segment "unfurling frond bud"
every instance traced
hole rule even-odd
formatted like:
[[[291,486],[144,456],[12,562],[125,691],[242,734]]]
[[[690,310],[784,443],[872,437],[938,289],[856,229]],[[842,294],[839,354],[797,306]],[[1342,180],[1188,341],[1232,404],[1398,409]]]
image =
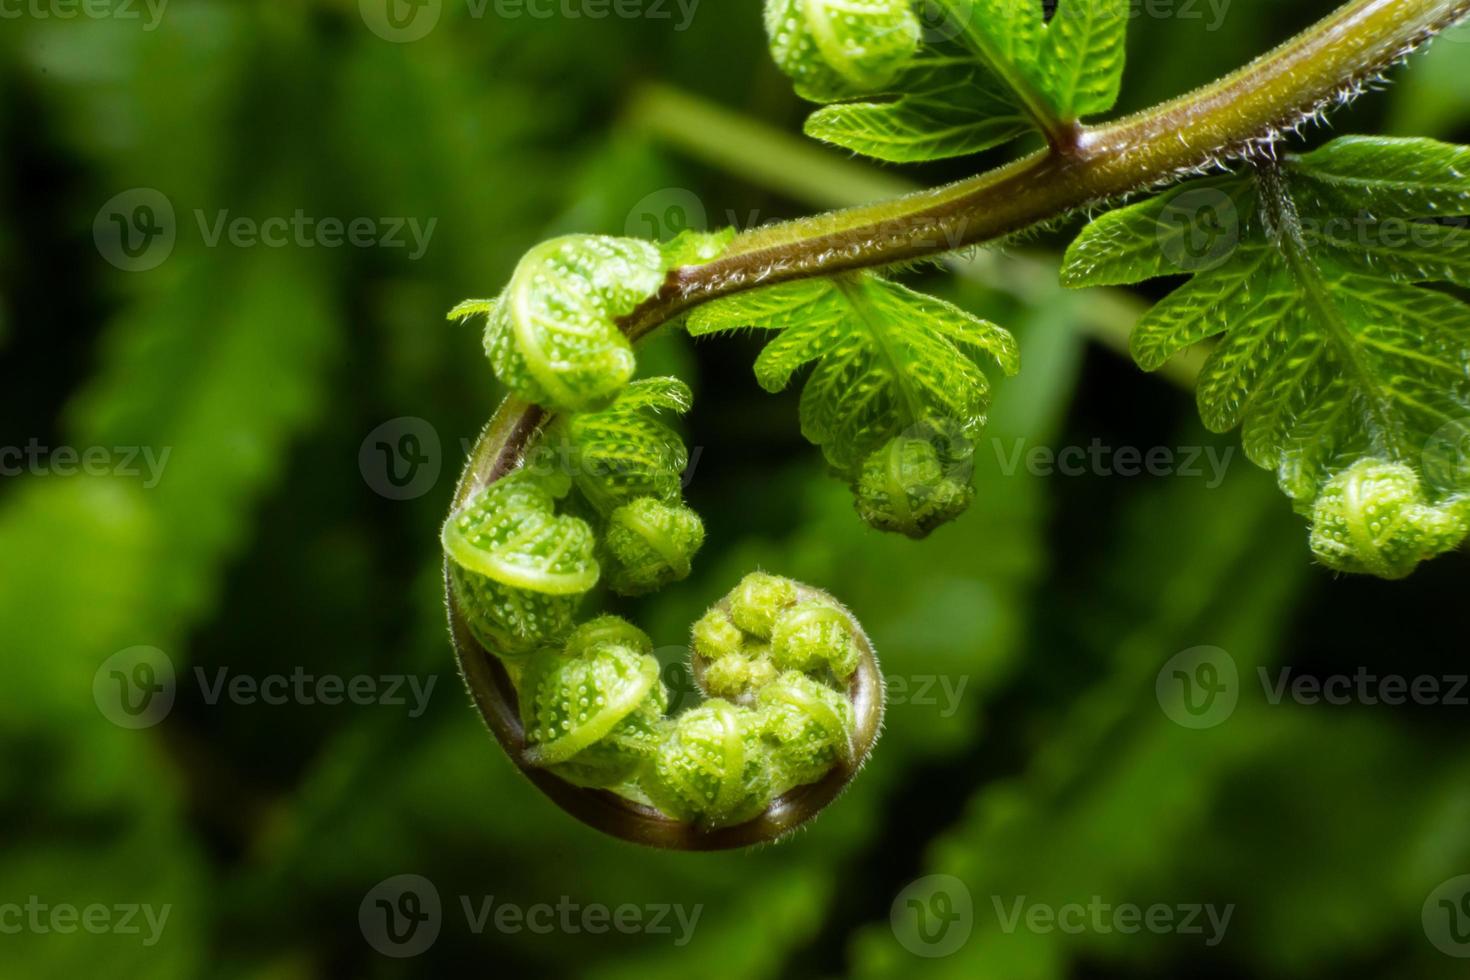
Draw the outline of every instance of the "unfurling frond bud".
[[[912,432],[895,437],[864,461],[855,488],[857,510],[864,521],[876,529],[904,534],[920,540],[939,527],[963,515],[973,500],[973,444],[957,434],[953,425],[925,423]]]
[[[648,638],[634,627],[612,617],[602,617],[574,631],[564,649],[550,648],[540,651],[528,661],[520,683],[521,713],[529,747],[525,756],[532,765],[548,768],[571,783],[587,786],[611,787],[631,779],[657,748],[668,700]]]
[[[547,644],[560,641],[572,625],[579,599],[597,583],[601,571],[594,557],[595,539],[590,527],[578,518],[556,515],[556,493],[564,488],[519,472],[488,486],[451,515],[442,532],[442,545],[450,561],[450,584],[470,630],[485,648],[504,658],[522,657]]]
[[[1428,504],[1417,475],[1410,467],[1374,459],[1362,460],[1331,480],[1315,502],[1311,544],[1315,555],[1326,565],[1338,571],[1372,574],[1385,579],[1405,579],[1423,561],[1456,548],[1470,533],[1464,503]]]
[[[909,0],[766,0],[765,19],[772,55],[779,68],[792,79],[799,95],[812,101],[826,102],[884,91],[912,61],[921,44],[921,24]]]
[[[704,542],[704,528],[698,514],[683,504],[669,504],[646,496],[617,509],[611,515],[605,538],[608,555],[608,584],[616,592],[623,595],[640,595],[655,591],[672,582],[682,580],[690,574],[692,558]]]

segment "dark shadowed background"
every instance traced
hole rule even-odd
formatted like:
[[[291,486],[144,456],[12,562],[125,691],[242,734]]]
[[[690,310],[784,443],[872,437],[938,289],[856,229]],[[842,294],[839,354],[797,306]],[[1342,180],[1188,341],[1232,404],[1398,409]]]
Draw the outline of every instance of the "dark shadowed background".
[[[1063,294],[1054,284],[1060,232],[917,277],[929,288],[1015,329],[1025,373],[1000,387],[970,515],[920,545],[867,531],[798,431],[795,394],[766,396],[750,376],[756,340],[656,339],[641,357],[646,371],[677,372],[695,384],[690,495],[711,532],[692,579],[626,611],[673,648],[698,612],[756,565],[827,587],[862,617],[892,685],[887,730],[870,765],[839,805],[789,843],[742,854],[649,853],[587,831],[529,788],[482,729],[455,676],[444,621],[437,536],[466,447],[501,397],[473,328],[444,321],[456,301],[497,293],[522,251],[563,231],[669,236],[684,227],[749,226],[971,174],[976,160],[904,170],[874,168],[800,140],[801,107],[767,57],[758,3],[723,0],[393,0],[256,1],[0,0],[0,792],[0,975],[283,978],[441,975],[655,977],[1465,977],[1470,936],[1470,693],[1466,649],[1470,561],[1452,555],[1401,584],[1335,578],[1311,563],[1304,526],[1266,475],[1197,423],[1187,367],[1149,378],[1120,354],[1139,294]],[[1132,26],[1126,106],[1134,109],[1211,80],[1330,10],[1326,0],[1150,0]],[[1470,32],[1461,31],[1333,122],[1336,130],[1470,138]],[[1439,692],[1396,707],[1375,697],[1390,676]],[[1300,677],[1327,679],[1344,704],[1291,695]]]

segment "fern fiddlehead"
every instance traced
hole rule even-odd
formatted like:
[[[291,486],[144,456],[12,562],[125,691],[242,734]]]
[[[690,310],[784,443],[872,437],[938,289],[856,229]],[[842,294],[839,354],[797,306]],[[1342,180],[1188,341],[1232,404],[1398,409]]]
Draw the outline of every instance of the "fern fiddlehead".
[[[1470,12],[1470,0],[1354,0],[1332,17],[1238,73],[1178,101],[1095,130],[1080,121],[1113,107],[1122,70],[1125,0],[1062,0],[1049,20],[1036,5],[998,0],[929,0],[949,21],[948,40],[922,38],[911,0],[768,0],[765,17],[775,61],[819,108],[807,126],[812,135],[885,160],[935,159],[994,147],[1034,128],[1050,148],[969,182],[884,204],[738,235],[685,235],[665,245],[584,235],[555,240],[530,252],[498,300],[463,303],[453,317],[486,316],[485,347],[498,378],[513,392],[476,446],[444,533],[451,627],[462,670],[481,713],[513,759],[556,803],[598,828],[640,843],[693,850],[773,840],[811,817],[840,792],[872,749],[882,717],[882,683],[871,644],[850,612],[818,589],[760,573],[749,576],[693,626],[690,669],[707,701],[672,719],[648,636],[611,616],[576,625],[582,600],[599,585],[626,596],[651,592],[689,576],[704,526],[681,498],[685,447],[660,414],[687,412],[691,393],[674,378],[635,382],[634,341],[681,316],[694,337],[754,326],[774,336],[755,365],[761,386],[778,391],[811,364],[801,403],[802,431],[853,490],[857,512],[873,527],[921,538],[969,507],[973,439],[984,424],[990,386],[984,367],[1015,374],[1020,356],[1003,328],[881,277],[874,269],[993,239],[1242,154],[1329,103]],[[1401,419],[1423,392],[1376,382],[1362,367],[1402,338],[1361,330],[1332,292],[1376,259],[1310,255],[1292,236],[1290,217],[1351,187],[1418,220],[1430,194],[1435,215],[1466,214],[1470,196],[1454,147],[1380,144],[1376,150],[1404,173],[1440,173],[1394,205],[1390,188],[1333,179],[1351,145],[1211,187],[1242,207],[1244,244],[1227,258],[1257,298],[1303,293],[1316,320],[1291,339],[1293,376],[1228,356],[1229,337],[1201,394],[1207,420],[1225,429],[1245,420],[1247,447],[1313,519],[1312,548],[1331,567],[1397,578],[1466,537],[1470,491],[1462,465],[1449,486],[1412,459],[1431,417]],[[1067,259],[1070,285],[1132,281],[1168,271],[1128,237],[1142,227],[1153,235],[1169,196],[1107,215],[1088,229]],[[1417,283],[1463,280],[1461,249],[1391,267],[1376,292],[1361,284],[1358,301],[1424,321]],[[1225,328],[1228,288],[1190,324],[1165,302],[1134,341],[1143,365]],[[1338,434],[1313,447],[1289,423],[1320,433],[1343,404],[1373,412],[1366,438]],[[1301,402],[1316,382],[1333,394],[1342,362],[1353,363],[1362,392]],[[1454,380],[1437,379],[1436,409],[1469,407]],[[1250,309],[1244,336],[1282,336]],[[1441,319],[1470,336],[1462,310],[1445,308]],[[1437,368],[1421,357],[1415,384]],[[1462,336],[1440,348],[1462,357]]]

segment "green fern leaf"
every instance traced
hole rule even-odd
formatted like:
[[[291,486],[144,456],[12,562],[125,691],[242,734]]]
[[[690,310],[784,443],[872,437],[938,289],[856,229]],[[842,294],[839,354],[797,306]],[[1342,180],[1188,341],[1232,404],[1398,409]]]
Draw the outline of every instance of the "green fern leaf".
[[[665,503],[678,502],[682,491],[682,474],[688,463],[688,452],[679,434],[657,417],[657,412],[686,413],[692,405],[692,394],[687,384],[675,378],[654,378],[631,383],[610,407],[601,411],[564,417],[548,432],[537,458],[529,464],[533,470],[569,474],[580,493],[603,516],[640,498],[654,498]]]
[[[1027,105],[1035,118],[1068,123],[1112,109],[1118,97],[1126,58],[1125,46],[1129,0],[1061,0],[1050,22],[1044,19],[1042,4],[1020,0],[934,0],[945,13],[959,40]]]
[[[1314,539],[1319,557],[1335,568],[1398,577],[1422,560],[1464,540],[1470,471],[1470,306],[1444,293],[1420,287],[1437,281],[1470,286],[1470,227],[1425,220],[1470,215],[1470,149],[1430,141],[1353,137],[1261,167],[1252,175],[1198,182],[1103,217],[1088,227],[1069,251],[1062,278],[1070,286],[1130,283],[1161,275],[1187,273],[1193,278],[1150,311],[1134,332],[1132,347],[1139,364],[1150,371],[1193,344],[1222,335],[1200,378],[1198,397],[1203,420],[1218,432],[1242,426],[1246,452],[1255,463],[1276,471],[1283,488],[1320,527],[1385,530],[1388,540],[1357,530],[1351,540]],[[1392,488],[1379,496],[1348,491],[1363,486]]]
[[[759,383],[771,393],[786,388],[797,371],[816,361],[801,400],[802,431],[836,470],[855,481],[865,460],[891,440],[935,420],[950,420],[967,436],[984,426],[991,386],[976,360],[982,355],[1010,375],[1018,369],[1019,356],[1010,333],[951,305],[867,273],[778,285],[707,305],[690,316],[688,331],[695,337],[749,326],[779,332],[758,358],[754,369]]]
[[[1031,130],[1031,121],[1000,82],[992,74],[966,57],[926,57],[894,87],[902,95],[892,100],[847,103],[825,106],[809,117],[805,129],[807,135],[883,161],[901,163],[935,160],[973,154],[1009,142]]]

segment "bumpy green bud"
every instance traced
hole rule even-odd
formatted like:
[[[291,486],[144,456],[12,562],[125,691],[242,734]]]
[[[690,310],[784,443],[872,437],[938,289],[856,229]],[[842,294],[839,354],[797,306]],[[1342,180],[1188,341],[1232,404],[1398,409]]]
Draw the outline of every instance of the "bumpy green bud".
[[[692,558],[704,542],[704,524],[693,510],[681,504],[668,504],[652,498],[641,498],[612,512],[605,537],[608,559],[607,579],[610,587],[621,595],[640,595],[658,590],[668,583],[686,578],[690,574]]]
[[[588,621],[576,627],[565,640],[564,648],[568,654],[578,655],[584,651],[605,644],[617,645],[650,655],[653,651],[652,641],[645,632],[626,620],[612,615],[604,615]]]
[[[742,703],[750,702],[754,690],[774,680],[778,673],[769,656],[769,646],[749,635],[736,626],[726,608],[716,606],[695,623],[692,632],[692,660],[696,682],[705,694]]]
[[[922,539],[940,526],[961,516],[973,501],[973,445],[952,431],[953,426],[923,425],[913,434],[901,434],[864,460],[855,489],[857,510],[864,521],[876,529],[901,533],[913,539]]]
[[[1369,459],[1360,461],[1328,482],[1314,506],[1311,546],[1320,561],[1338,571],[1370,574],[1387,579],[1404,579],[1423,561],[1456,548],[1470,534],[1465,504],[1428,505],[1417,474],[1408,466]]]
[[[772,55],[779,68],[793,80],[798,94],[813,101],[824,102],[881,92],[912,62],[921,42],[921,24],[909,0],[766,0],[765,19]]]
[[[746,576],[731,593],[728,599],[730,616],[735,625],[745,632],[762,640],[770,640],[777,616],[797,602],[797,585],[790,580],[756,571]]]
[[[640,784],[650,801],[668,816],[710,829],[744,823],[761,813],[774,798],[768,746],[762,740],[760,719],[755,711],[717,698],[678,717],[642,775]]]
[[[742,703],[749,701],[757,690],[775,680],[779,672],[769,656],[768,648],[753,647],[747,652],[728,654],[705,662],[698,675],[702,689],[706,694]]]
[[[589,526],[579,519],[555,514],[556,494],[565,492],[565,486],[517,472],[491,485],[450,516],[442,531],[442,545],[450,561],[450,583],[460,609],[475,638],[489,651],[506,658],[523,657],[541,646],[560,641],[571,627],[579,601],[597,582],[601,571],[594,557],[595,539]]]
[[[771,654],[774,665],[781,670],[813,671],[827,666],[840,681],[848,679],[856,668],[860,654],[849,615],[832,601],[818,598],[803,601],[781,613],[775,623],[772,634]]]
[[[692,629],[692,648],[695,656],[711,662],[727,655],[745,655],[746,635],[733,623],[727,610],[717,607],[711,609],[695,623]]]
[[[679,434],[660,417],[661,413],[684,414],[692,406],[692,393],[687,385],[675,378],[649,378],[631,383],[608,409],[563,417],[548,433],[531,465],[537,469],[569,473],[583,495],[603,515],[644,496],[672,503],[681,497],[683,472],[688,464],[688,452]]]
[[[565,649],[543,649],[528,661],[520,682],[521,713],[528,743],[526,758],[530,764],[550,769],[563,778],[578,785],[607,787],[628,781],[655,752],[661,738],[667,695],[660,680],[658,661],[646,651],[652,646],[647,637],[630,625],[605,616],[574,632]]]
[[[607,405],[632,378],[636,365],[633,349],[617,322],[660,290],[665,276],[665,257],[653,242],[577,234],[548,241],[531,250],[518,265],[505,292],[495,301],[476,300],[462,304],[449,314],[455,320],[486,314],[485,348],[498,379],[524,399],[560,411],[583,411]]]
[[[772,770],[776,793],[820,780],[838,764],[847,762],[852,756],[851,738],[853,715],[851,704],[841,693],[798,672],[786,672],[759,692],[758,708],[763,736],[772,747]]]

